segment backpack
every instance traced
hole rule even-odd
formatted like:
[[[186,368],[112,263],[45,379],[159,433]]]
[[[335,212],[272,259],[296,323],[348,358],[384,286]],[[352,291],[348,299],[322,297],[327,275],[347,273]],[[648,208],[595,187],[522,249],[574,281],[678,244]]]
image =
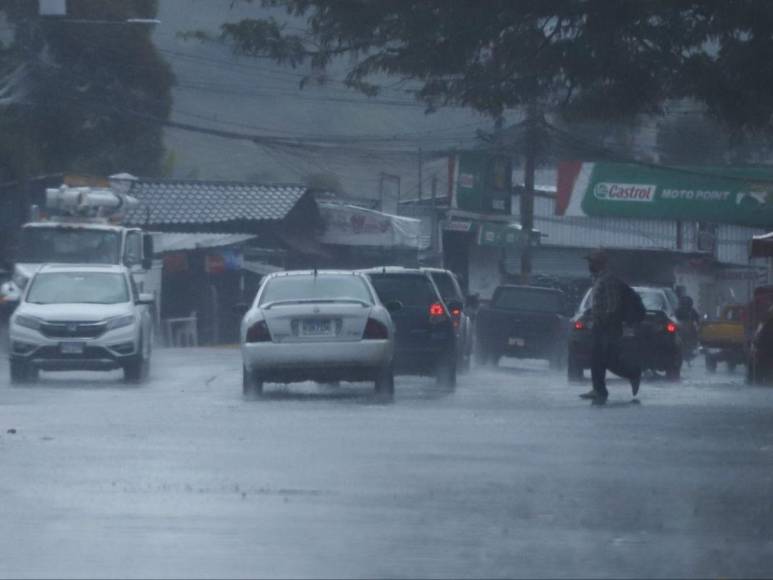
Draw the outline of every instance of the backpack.
[[[625,324],[633,325],[642,322],[647,314],[641,298],[629,285],[621,282],[623,298],[622,303],[622,317]]]

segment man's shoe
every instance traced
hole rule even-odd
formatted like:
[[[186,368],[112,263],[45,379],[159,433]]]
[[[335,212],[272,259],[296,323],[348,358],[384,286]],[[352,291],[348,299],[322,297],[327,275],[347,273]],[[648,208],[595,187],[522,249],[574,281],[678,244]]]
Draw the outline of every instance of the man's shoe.
[[[597,391],[593,390],[587,392],[580,395],[578,396],[582,399],[595,399],[599,396],[598,395]]]
[[[609,395],[597,395],[596,397],[592,399],[591,403],[593,404],[591,405],[602,405],[606,404],[608,396]]]
[[[631,380],[631,384],[633,397],[636,397],[639,391],[642,373],[640,369]]]

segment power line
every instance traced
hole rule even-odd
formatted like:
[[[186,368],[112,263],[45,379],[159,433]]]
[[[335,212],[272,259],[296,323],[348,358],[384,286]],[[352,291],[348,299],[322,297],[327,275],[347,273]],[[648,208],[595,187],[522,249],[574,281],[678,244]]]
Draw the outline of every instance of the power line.
[[[719,179],[734,182],[748,183],[751,179],[755,182],[773,183],[773,178],[757,177],[752,178],[734,175],[729,175],[712,171],[704,171],[687,167],[680,167],[648,162],[633,158],[616,152],[604,145],[595,144],[564,130],[558,128],[543,120],[542,125],[548,130],[566,138],[574,140],[576,143],[581,144],[610,156],[618,162],[641,166],[656,170],[695,176],[705,178]]]

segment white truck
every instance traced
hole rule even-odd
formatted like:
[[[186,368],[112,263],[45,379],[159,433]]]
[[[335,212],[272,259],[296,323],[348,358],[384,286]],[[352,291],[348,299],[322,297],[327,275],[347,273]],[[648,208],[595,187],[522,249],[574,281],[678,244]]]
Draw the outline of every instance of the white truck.
[[[129,267],[139,292],[155,294],[154,319],[159,316],[161,293],[161,266],[153,261],[153,236],[137,228],[121,226],[120,221],[122,213],[137,206],[137,199],[108,188],[63,187],[46,190],[46,216],[34,216],[32,220],[22,226],[18,240],[13,276],[11,280],[0,286],[0,298],[7,303],[16,302],[30,278],[43,264],[121,264]]]

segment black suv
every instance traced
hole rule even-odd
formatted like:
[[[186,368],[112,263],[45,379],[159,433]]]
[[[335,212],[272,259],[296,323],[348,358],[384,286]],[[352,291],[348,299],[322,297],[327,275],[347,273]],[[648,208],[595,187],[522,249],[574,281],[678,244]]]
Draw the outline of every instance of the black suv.
[[[468,309],[475,306],[475,297],[466,298],[456,275],[449,270],[438,268],[425,267],[420,269],[429,274],[437,287],[446,305],[454,304],[457,308],[450,308],[451,315],[456,332],[457,360],[459,371],[469,371],[473,347],[473,322]]]
[[[395,361],[395,374],[434,375],[439,383],[451,387],[455,386],[457,365],[456,358],[456,333],[451,312],[463,305],[456,303],[446,303],[430,275],[423,270],[397,267],[379,267],[365,270],[381,300],[388,307],[396,328]]]

